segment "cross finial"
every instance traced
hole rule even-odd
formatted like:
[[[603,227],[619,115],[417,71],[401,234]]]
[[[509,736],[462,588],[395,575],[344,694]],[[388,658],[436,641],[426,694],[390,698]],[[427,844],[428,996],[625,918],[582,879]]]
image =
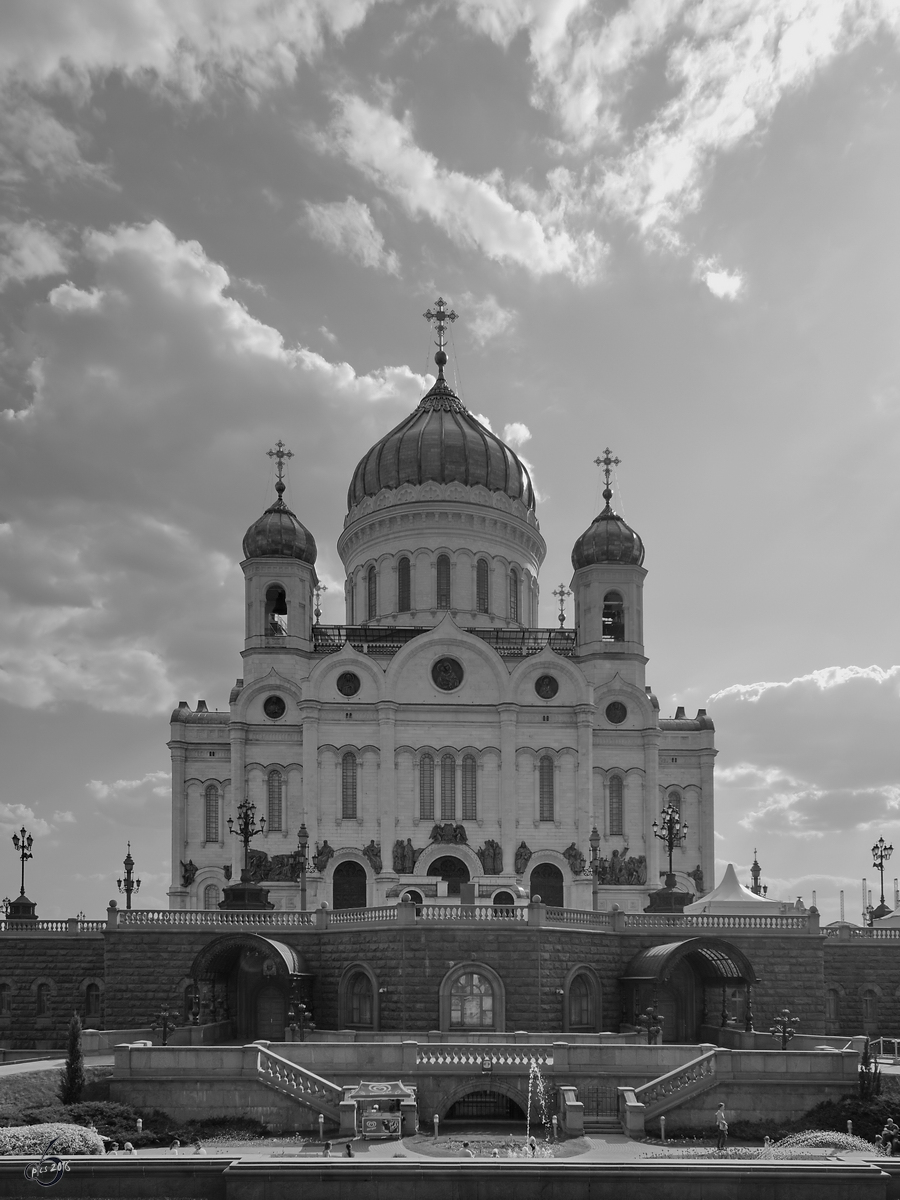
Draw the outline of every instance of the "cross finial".
[[[572,593],[562,581],[552,593],[558,600],[559,608],[559,612],[558,619],[561,627],[564,626],[566,617],[565,610],[565,604],[566,598]]]
[[[458,314],[447,306],[443,298],[439,297],[435,304],[434,309],[430,308],[422,315],[428,322],[433,325],[437,333],[436,345],[438,349],[435,355],[435,361],[439,369],[439,376],[443,376],[443,367],[446,363],[447,357],[444,349],[446,330],[447,325],[458,319]]]
[[[266,452],[268,457],[276,459],[276,471],[277,475],[276,484],[276,490],[280,500],[285,489],[285,485],[283,481],[284,469],[284,460],[289,459],[293,456],[293,452],[285,448],[283,441],[279,439],[276,443],[275,449],[271,449]]]
[[[617,457],[612,457],[612,452],[608,446],[604,451],[602,456],[594,460],[595,464],[603,468],[605,482],[605,486],[602,494],[608,508],[612,495],[612,491],[609,484],[612,468],[620,464],[621,460]]]

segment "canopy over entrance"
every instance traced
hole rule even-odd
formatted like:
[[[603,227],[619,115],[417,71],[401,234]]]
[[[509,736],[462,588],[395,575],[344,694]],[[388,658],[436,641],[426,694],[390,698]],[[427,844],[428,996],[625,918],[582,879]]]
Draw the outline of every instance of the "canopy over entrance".
[[[692,938],[682,941],[655,946],[641,952],[632,959],[621,978],[622,982],[650,981],[662,984],[668,980],[682,961],[689,958],[691,966],[705,982],[724,985],[745,984],[754,985],[758,980],[750,960],[736,947],[720,939]]]

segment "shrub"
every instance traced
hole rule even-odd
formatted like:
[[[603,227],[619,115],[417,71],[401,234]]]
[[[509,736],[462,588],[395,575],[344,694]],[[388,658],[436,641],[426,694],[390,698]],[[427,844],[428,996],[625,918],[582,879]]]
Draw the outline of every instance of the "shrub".
[[[49,1123],[38,1125],[16,1126],[0,1129],[0,1155],[40,1156],[48,1152],[59,1155],[98,1155],[104,1153],[103,1143],[99,1135],[80,1126],[66,1123]]]

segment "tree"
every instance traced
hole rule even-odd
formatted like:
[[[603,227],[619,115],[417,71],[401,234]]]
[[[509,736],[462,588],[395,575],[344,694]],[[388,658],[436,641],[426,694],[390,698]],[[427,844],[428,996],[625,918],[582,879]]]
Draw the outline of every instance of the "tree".
[[[69,1022],[66,1062],[60,1078],[60,1099],[65,1106],[80,1102],[85,1083],[84,1062],[82,1039],[82,1025],[80,1016],[75,1012]]]
[[[870,1047],[870,1040],[867,1035],[859,1063],[859,1094],[861,1099],[868,1100],[875,1098],[881,1091],[881,1075],[876,1053],[872,1053]]]

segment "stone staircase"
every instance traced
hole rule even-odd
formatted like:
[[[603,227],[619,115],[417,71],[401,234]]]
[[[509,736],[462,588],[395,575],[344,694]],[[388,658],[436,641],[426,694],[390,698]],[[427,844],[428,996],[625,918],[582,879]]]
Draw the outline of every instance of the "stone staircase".
[[[602,1138],[613,1135],[622,1135],[623,1131],[619,1118],[614,1116],[607,1116],[585,1115],[583,1121],[585,1135],[592,1137]]]
[[[327,1119],[336,1124],[340,1123],[339,1105],[344,1092],[340,1086],[288,1061],[267,1048],[259,1046],[257,1061],[257,1077],[260,1083],[289,1097],[304,1106],[324,1115]]]

